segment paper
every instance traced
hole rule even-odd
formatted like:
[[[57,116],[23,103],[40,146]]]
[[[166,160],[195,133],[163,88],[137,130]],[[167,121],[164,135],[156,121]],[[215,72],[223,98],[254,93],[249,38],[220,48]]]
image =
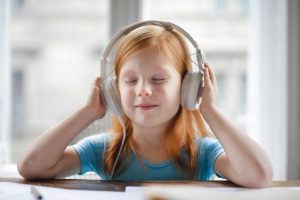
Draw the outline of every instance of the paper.
[[[106,199],[113,200],[150,200],[155,199],[178,200],[202,200],[206,199],[213,200],[258,200],[278,200],[276,199],[300,200],[300,187],[278,187],[259,189],[235,188],[212,188],[195,186],[163,185],[165,186],[157,185],[159,186],[136,187],[130,186],[126,188],[125,192],[96,191],[61,189],[41,186],[35,186],[43,196],[43,200],[83,200],[81,199],[92,200]],[[35,200],[30,190],[32,185],[7,182],[0,182],[0,200]]]
[[[158,187],[160,186],[147,188],[146,194],[149,200],[154,199],[179,200],[201,200],[205,199],[214,200],[254,200],[286,200],[284,199],[293,200],[300,200],[300,187],[278,187],[258,189],[236,188],[208,188],[196,186],[175,186]]]
[[[94,191],[80,190],[62,189],[47,187],[39,186],[35,186],[42,195],[44,200],[81,200],[85,199],[92,200],[106,199],[113,200],[140,200],[144,199],[143,193],[138,191],[132,192],[122,192]],[[5,182],[0,182],[0,200],[34,200],[34,198],[30,191],[31,185],[15,183]]]

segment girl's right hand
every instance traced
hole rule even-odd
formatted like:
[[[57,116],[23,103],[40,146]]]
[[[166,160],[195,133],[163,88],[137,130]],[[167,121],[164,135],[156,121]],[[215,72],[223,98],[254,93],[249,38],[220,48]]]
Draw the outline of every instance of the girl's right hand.
[[[100,94],[101,90],[100,88],[100,84],[102,80],[98,77],[97,77],[92,86],[92,89],[86,104],[86,107],[90,109],[95,113],[97,119],[100,119],[104,117],[106,112],[106,109],[104,105],[102,99],[101,101]]]

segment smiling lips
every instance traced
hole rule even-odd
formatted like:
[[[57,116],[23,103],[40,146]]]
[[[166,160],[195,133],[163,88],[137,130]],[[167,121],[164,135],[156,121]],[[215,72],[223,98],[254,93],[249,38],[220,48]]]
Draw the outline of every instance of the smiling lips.
[[[144,103],[140,104],[134,107],[141,109],[142,110],[150,110],[158,106],[158,105],[147,103]]]

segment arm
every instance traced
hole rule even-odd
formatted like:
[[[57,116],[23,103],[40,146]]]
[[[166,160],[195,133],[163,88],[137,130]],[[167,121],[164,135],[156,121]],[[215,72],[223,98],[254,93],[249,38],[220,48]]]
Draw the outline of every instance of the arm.
[[[97,119],[102,118],[105,114],[106,110],[102,105],[99,96],[100,90],[98,86],[101,79],[97,78],[94,84],[91,96],[86,104],[73,113],[68,117],[41,135],[33,142],[25,153],[22,159],[18,163],[18,171],[25,179],[36,179],[53,178],[59,176],[63,176],[78,173],[80,169],[80,161],[74,149],[68,146],[72,139],[77,136],[80,132]]]
[[[206,64],[205,81],[205,89],[202,103],[200,109],[203,116],[213,132],[224,148],[225,152],[218,157],[215,163],[215,171],[219,174],[231,181],[237,184],[248,187],[261,187],[266,186],[271,182],[272,176],[272,165],[269,158],[261,146],[253,140],[246,134],[239,130],[237,126],[227,119],[219,112],[214,103],[216,98],[217,88],[216,79],[212,70]]]

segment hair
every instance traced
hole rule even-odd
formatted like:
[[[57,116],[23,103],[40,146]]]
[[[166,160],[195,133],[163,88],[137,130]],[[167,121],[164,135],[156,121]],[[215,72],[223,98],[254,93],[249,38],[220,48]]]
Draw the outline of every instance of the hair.
[[[186,72],[191,69],[192,65],[191,58],[189,52],[188,47],[184,38],[178,31],[171,29],[166,29],[162,27],[153,25],[147,25],[136,29],[127,34],[120,44],[115,57],[115,73],[116,77],[119,77],[119,73],[122,66],[128,59],[144,50],[152,48],[157,48],[160,52],[165,54],[169,59],[183,78]],[[190,111],[180,107],[178,111],[171,121],[164,138],[164,146],[168,156],[174,158],[176,165],[180,168],[182,172],[192,176],[195,176],[197,164],[197,148],[195,142],[195,136],[199,135],[201,137],[207,136],[208,133],[202,116],[199,109],[194,111]],[[112,128],[114,136],[107,149],[104,156],[104,168],[107,173],[111,173],[120,147],[122,142],[122,127],[116,116],[113,116],[112,123]],[[131,149],[134,149],[133,128],[131,120],[125,115],[122,118],[125,124],[126,132],[127,135],[123,149],[119,160],[123,160],[117,164],[116,173],[120,173],[126,166],[126,158]],[[182,150],[186,150],[187,161],[182,154]]]

